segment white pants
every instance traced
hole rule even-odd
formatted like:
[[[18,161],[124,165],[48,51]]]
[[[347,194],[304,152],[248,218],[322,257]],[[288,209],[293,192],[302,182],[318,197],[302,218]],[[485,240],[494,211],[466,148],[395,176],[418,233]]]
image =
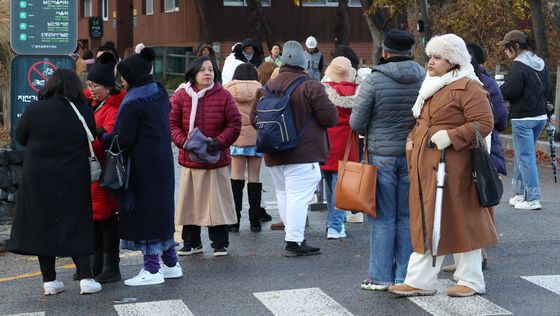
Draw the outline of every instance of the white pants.
[[[321,178],[320,168],[318,163],[307,163],[303,164],[296,164],[273,166],[269,168],[275,186],[278,206],[280,216],[285,226],[285,241],[299,242],[303,242],[308,205],[316,189],[317,185]]]
[[[404,283],[418,289],[428,290],[432,290],[436,289],[437,276],[441,268],[445,256],[440,256],[436,257],[436,267],[432,267],[432,257],[429,251],[424,254],[413,252],[409,260],[407,274]],[[454,258],[456,266],[455,272],[453,276],[459,285],[464,285],[474,290],[480,294],[486,293],[484,279],[482,271],[482,255],[481,248],[467,252],[454,254]]]

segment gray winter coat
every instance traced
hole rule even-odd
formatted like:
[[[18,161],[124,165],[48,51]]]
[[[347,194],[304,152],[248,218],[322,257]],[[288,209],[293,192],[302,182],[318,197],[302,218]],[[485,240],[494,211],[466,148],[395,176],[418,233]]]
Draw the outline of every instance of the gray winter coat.
[[[374,68],[372,74],[368,75],[360,85],[360,89],[354,105],[350,119],[350,125],[352,129],[362,135],[367,131],[367,149],[370,154],[382,156],[405,156],[405,149],[406,137],[414,125],[415,119],[412,114],[411,108],[415,102],[426,72],[418,63],[407,58],[397,57],[388,59],[388,63],[379,65]]]

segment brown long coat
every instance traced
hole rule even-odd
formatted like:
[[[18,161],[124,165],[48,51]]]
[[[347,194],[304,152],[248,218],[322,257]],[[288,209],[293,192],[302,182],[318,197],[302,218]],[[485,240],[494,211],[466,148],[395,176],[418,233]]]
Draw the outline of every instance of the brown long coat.
[[[446,174],[443,197],[440,240],[437,255],[460,253],[482,248],[498,242],[491,209],[481,207],[471,175],[470,149],[475,142],[474,122],[478,120],[481,137],[488,135],[493,129],[493,117],[486,91],[476,82],[465,78],[456,81],[444,87],[425,102],[422,112],[408,138],[413,141],[413,149],[407,152],[410,181],[410,221],[411,235],[414,251],[422,254],[431,249],[436,189],[436,173],[441,152],[436,148],[428,148],[428,142],[434,133],[440,130],[447,130],[452,145],[445,150]]]

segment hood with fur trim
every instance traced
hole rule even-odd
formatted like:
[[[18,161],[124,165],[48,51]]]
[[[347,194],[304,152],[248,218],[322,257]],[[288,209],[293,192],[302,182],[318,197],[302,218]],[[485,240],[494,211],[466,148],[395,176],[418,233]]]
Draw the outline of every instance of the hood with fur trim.
[[[359,90],[359,85],[355,83],[351,82],[323,82],[326,91],[329,98],[337,107],[344,108],[353,108],[355,99],[358,94]]]

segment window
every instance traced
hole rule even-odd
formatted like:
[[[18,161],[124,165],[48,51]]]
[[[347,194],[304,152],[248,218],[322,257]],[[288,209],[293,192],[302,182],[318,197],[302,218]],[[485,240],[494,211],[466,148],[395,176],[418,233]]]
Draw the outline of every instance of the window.
[[[108,21],[109,19],[109,15],[108,0],[102,0],[102,17],[103,21]]]
[[[164,0],[164,12],[172,12],[179,11],[179,0]]]
[[[84,0],[83,3],[83,16],[86,17],[90,17],[94,14],[92,14],[93,8],[93,0]]]
[[[360,0],[349,0],[348,4],[350,8],[351,7],[361,7],[361,3]]]
[[[224,0],[224,6],[247,6],[247,4],[246,0]],[[261,0],[261,5],[264,7],[270,7],[271,5],[271,0]]]
[[[302,0],[302,6],[320,6],[337,7],[339,1],[337,0]],[[351,7],[361,7],[361,3],[360,0],[349,0],[348,2],[348,6]]]
[[[145,14],[148,15],[153,15],[154,11],[154,0],[145,0]]]

